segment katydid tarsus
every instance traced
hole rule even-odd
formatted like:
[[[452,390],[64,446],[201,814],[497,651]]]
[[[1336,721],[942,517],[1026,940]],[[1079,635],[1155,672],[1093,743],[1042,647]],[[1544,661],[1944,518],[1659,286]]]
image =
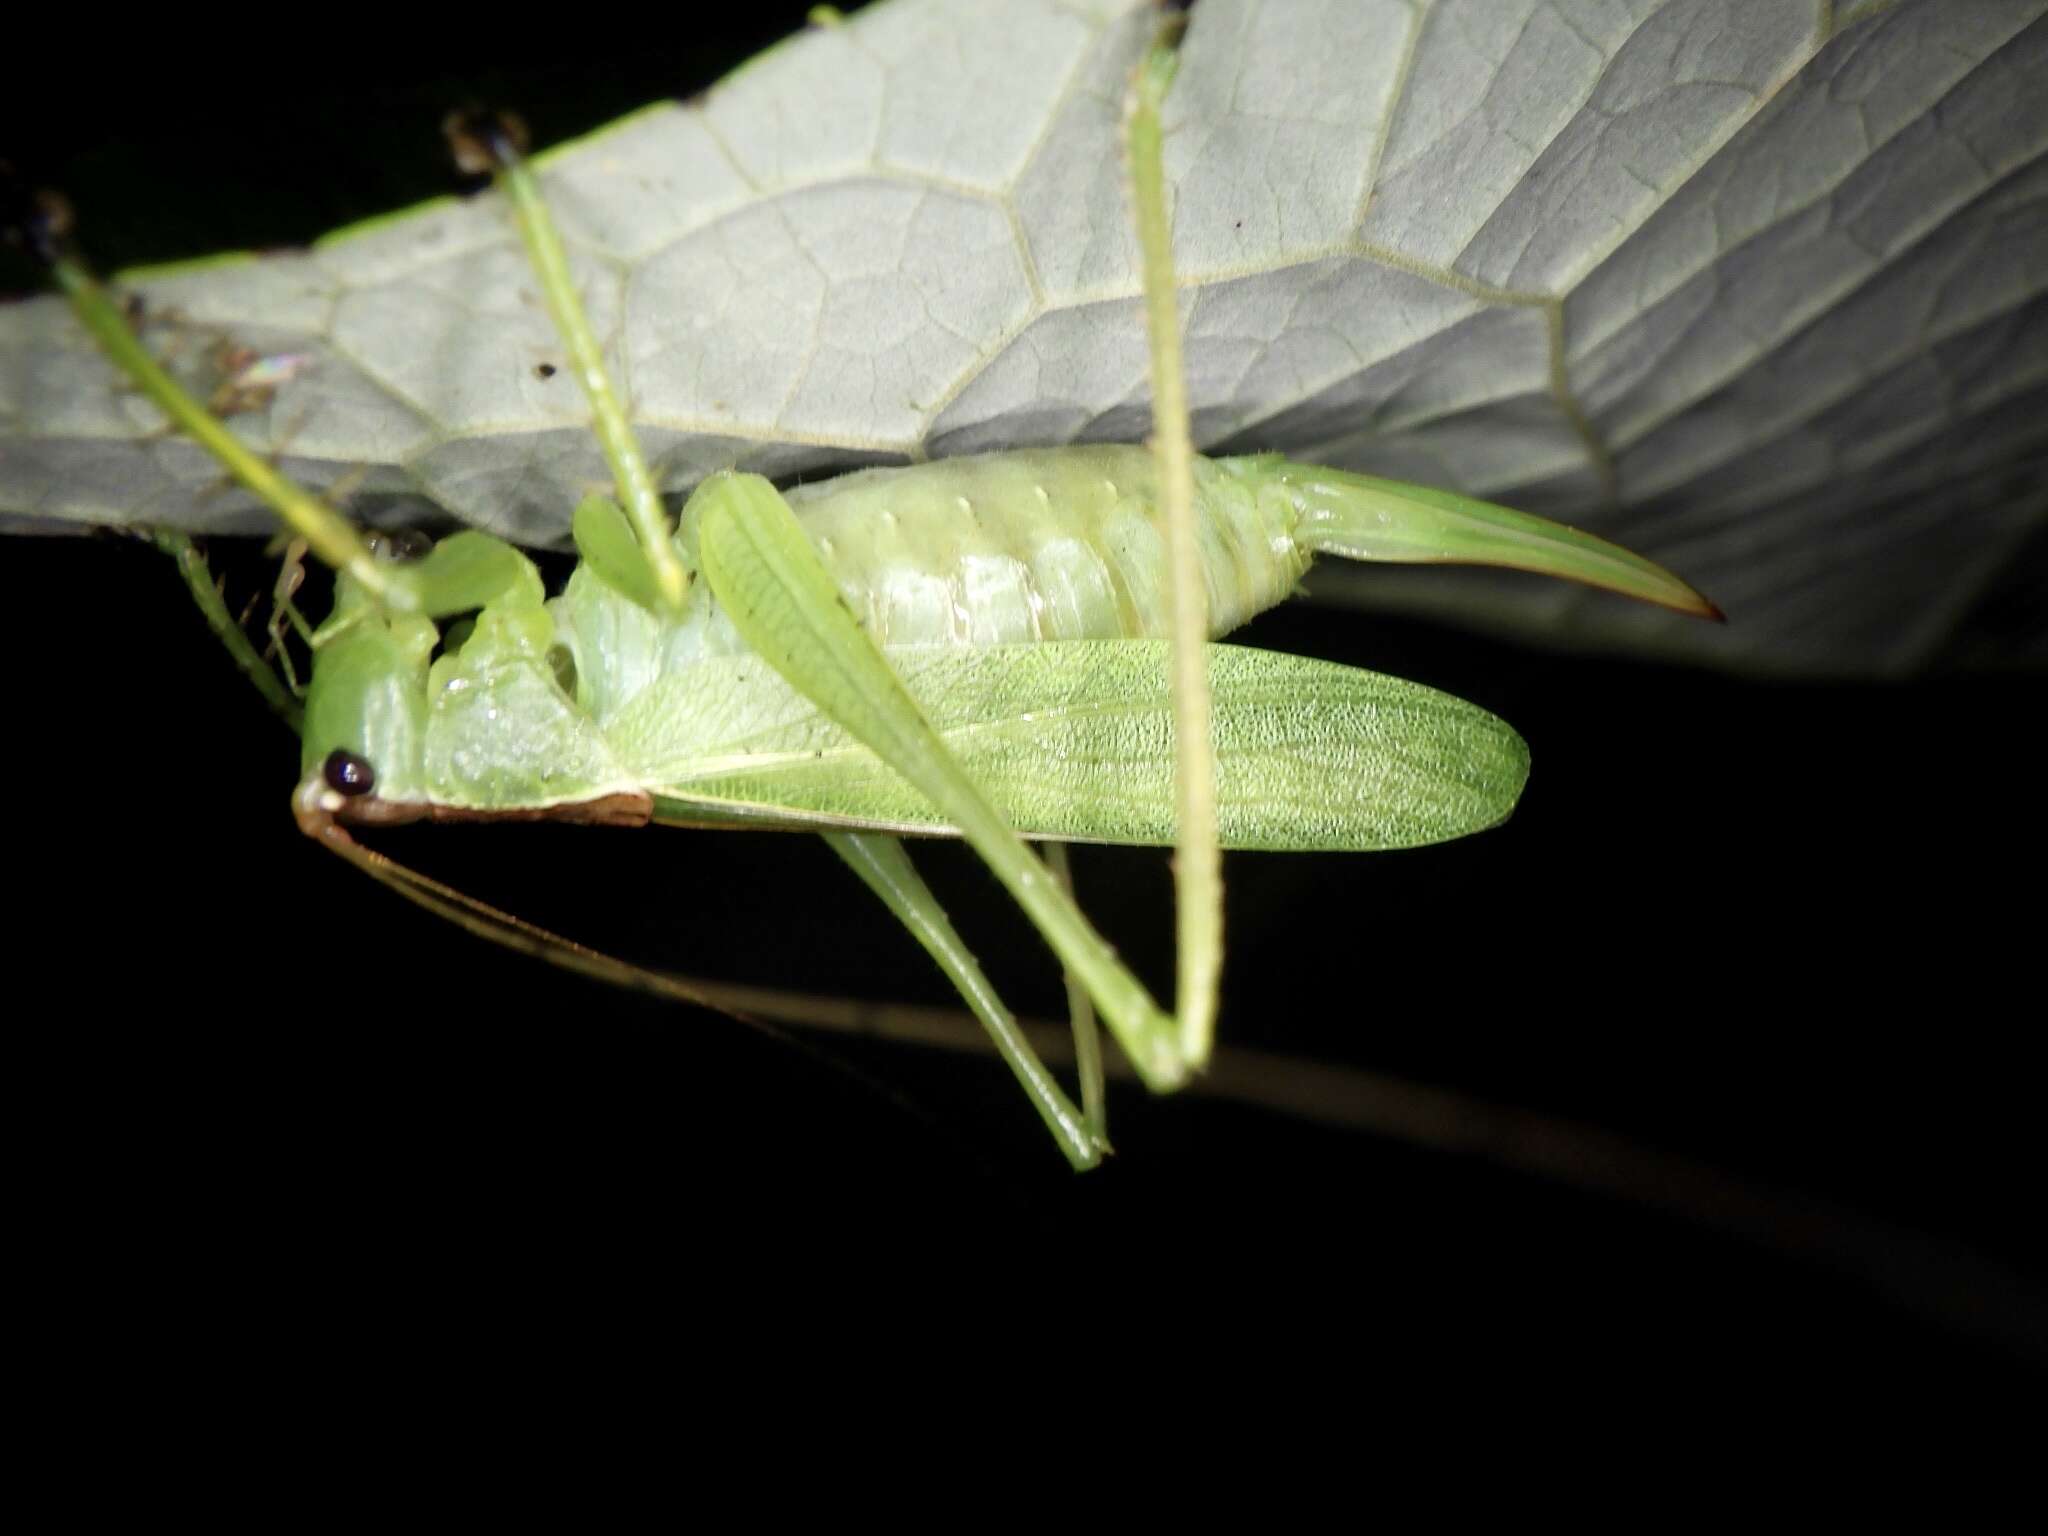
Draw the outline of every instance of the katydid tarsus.
[[[636,462],[629,428],[598,409],[618,487],[580,506],[575,527],[586,565],[551,605],[527,559],[483,534],[457,535],[411,566],[378,560],[333,513],[293,495],[223,434],[214,446],[342,576],[336,611],[317,633],[298,808],[308,831],[352,849],[335,818],[372,822],[439,815],[816,826],[934,951],[983,1018],[1070,1162],[1088,1167],[1107,1146],[1098,1081],[1084,1073],[1083,1105],[1073,1104],[1017,1036],[890,833],[964,830],[1099,1006],[1138,1073],[1157,1089],[1175,1088],[1206,1060],[1216,941],[1197,934],[1188,990],[1171,1016],[1148,998],[1015,836],[1170,842],[1176,824],[1173,758],[1178,713],[1163,645],[1168,611],[1153,486],[1174,482],[1143,449],[1052,450],[854,476],[783,495],[757,476],[714,476],[691,498],[673,542]],[[1427,690],[1315,662],[1210,647],[1222,843],[1242,847],[1400,847],[1484,829],[1511,808],[1525,769],[1519,739],[1489,715]],[[1187,466],[1200,519],[1201,565],[1182,574],[1180,612],[1207,612],[1217,633],[1285,596],[1313,557],[1480,560],[1567,575],[1700,613],[1711,609],[1678,579],[1605,543],[1468,499],[1261,458]],[[204,408],[181,406],[79,266],[62,262],[59,274],[122,364],[187,431],[208,431]],[[579,373],[602,401],[601,365],[575,339],[575,291],[549,256],[545,208],[529,190],[512,196]],[[1183,440],[1168,302],[1153,338],[1161,444]],[[1163,193],[1141,115],[1133,149],[1140,224],[1164,228]],[[488,125],[466,133],[518,188],[517,153]],[[458,643],[438,625],[474,613]],[[1170,293],[1170,273],[1152,267],[1150,292]],[[1168,66],[1148,76],[1155,103]]]

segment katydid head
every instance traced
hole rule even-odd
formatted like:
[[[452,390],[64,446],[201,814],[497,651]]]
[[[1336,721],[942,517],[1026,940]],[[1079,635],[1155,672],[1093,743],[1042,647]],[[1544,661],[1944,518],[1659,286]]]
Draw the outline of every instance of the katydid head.
[[[422,798],[428,666],[440,637],[436,625],[422,614],[391,614],[345,572],[337,580],[334,612],[315,634],[313,674],[305,701],[302,731],[302,775],[321,777],[338,798],[358,816],[372,813],[370,802],[403,802]],[[360,766],[346,784],[336,783],[328,768],[340,759]]]
[[[533,562],[499,539],[467,530],[440,540],[417,559],[387,565],[387,575],[407,586],[415,610],[396,611],[346,571],[337,577],[334,611],[313,635],[314,662],[302,726],[302,775],[326,812],[345,822],[382,823],[436,812],[536,812],[617,792],[627,787],[588,709],[580,702],[575,651],[559,630]],[[380,539],[377,549],[384,562],[397,562],[403,546]]]

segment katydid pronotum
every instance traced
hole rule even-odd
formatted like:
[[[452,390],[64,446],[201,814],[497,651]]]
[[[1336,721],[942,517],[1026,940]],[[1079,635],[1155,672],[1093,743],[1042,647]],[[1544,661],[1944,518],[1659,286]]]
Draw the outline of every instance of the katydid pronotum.
[[[301,824],[417,899],[453,912],[456,897],[363,855],[337,824],[448,816],[817,827],[939,958],[1000,1048],[1071,1163],[1090,1167],[1109,1146],[1086,1010],[1076,1010],[1083,1101],[1075,1105],[1012,1027],[892,834],[963,830],[1100,1008],[1125,1054],[1152,1087],[1180,1086],[1207,1061],[1218,945],[1215,894],[1197,895],[1183,937],[1188,963],[1175,1015],[1145,994],[1016,837],[1169,841],[1175,826],[1218,820],[1225,845],[1269,848],[1396,848],[1477,831],[1501,819],[1519,794],[1525,759],[1517,737],[1484,713],[1409,685],[1295,659],[1209,647],[1211,705],[1198,683],[1169,688],[1164,634],[1174,607],[1210,615],[1218,633],[1283,597],[1319,552],[1367,559],[1487,561],[1570,576],[1704,615],[1712,608],[1670,574],[1603,542],[1466,498],[1261,458],[1189,464],[1171,302],[1155,304],[1156,461],[1144,449],[1069,449],[871,472],[791,493],[805,512],[754,475],[713,477],[692,497],[673,536],[578,312],[543,203],[505,129],[467,123],[457,140],[509,189],[574,370],[589,390],[617,485],[577,509],[584,568],[551,606],[532,564],[479,533],[449,538],[408,566],[374,556],[344,521],[252,460],[129,336],[120,309],[62,252],[64,230],[46,206],[32,233],[96,336],[186,433],[211,434],[210,449],[343,575],[336,612],[311,638],[316,654],[305,714]],[[1170,75],[1170,54],[1141,71],[1131,142],[1137,220],[1151,252],[1163,252],[1156,104]],[[1163,579],[1154,511],[1173,486],[1200,530],[1198,561]],[[1214,708],[1220,763],[1184,756],[1177,816],[1168,765],[1191,707]],[[1180,867],[1198,871],[1216,834],[1197,832],[1182,848]],[[1193,678],[1204,664],[1191,616],[1181,642]],[[1147,291],[1163,302],[1171,270],[1148,266]],[[488,910],[467,915],[503,938],[509,926]]]

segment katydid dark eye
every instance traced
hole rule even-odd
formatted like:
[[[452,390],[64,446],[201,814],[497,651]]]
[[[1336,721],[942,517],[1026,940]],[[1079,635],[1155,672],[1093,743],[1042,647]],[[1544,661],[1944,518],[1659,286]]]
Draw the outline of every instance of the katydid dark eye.
[[[369,794],[375,787],[375,772],[367,759],[344,749],[334,749],[325,760],[322,771],[324,780],[330,789],[341,795],[352,798]]]

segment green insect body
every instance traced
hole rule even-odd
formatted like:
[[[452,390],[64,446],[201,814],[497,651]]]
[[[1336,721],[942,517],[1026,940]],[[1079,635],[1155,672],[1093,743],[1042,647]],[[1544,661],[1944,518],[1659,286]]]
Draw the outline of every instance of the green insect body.
[[[417,814],[534,812],[644,793],[667,820],[784,820],[935,833],[953,830],[934,807],[755,657],[707,581],[673,618],[626,596],[585,564],[551,603],[522,555],[473,533],[443,544],[476,560],[491,597],[461,645],[433,660],[436,628],[420,614],[386,615],[351,586],[315,670],[302,747],[308,772],[339,748],[375,765],[377,797],[340,808],[363,820]],[[1163,645],[1080,643],[1155,641],[1167,632],[1154,461],[1143,448],[1107,447],[1005,453],[853,475],[793,490],[787,497],[848,606],[887,654],[930,720],[1013,826],[1031,837],[1143,843],[1172,841],[1172,706]],[[1526,750],[1510,728],[1472,706],[1416,685],[1296,658],[1219,648],[1211,652],[1221,838],[1229,848],[1372,849],[1411,846],[1486,828],[1507,814],[1526,774]],[[1263,457],[1197,462],[1197,523],[1212,635],[1223,634],[1288,596],[1320,550],[1415,544],[1413,507],[1380,482]],[[1554,527],[1486,508],[1488,536],[1505,545],[1527,524],[1554,546]],[[1647,585],[1671,580],[1626,552],[1597,547],[1620,574]],[[675,543],[686,569],[699,566],[697,519],[687,509]],[[482,594],[462,582],[449,607]]]

